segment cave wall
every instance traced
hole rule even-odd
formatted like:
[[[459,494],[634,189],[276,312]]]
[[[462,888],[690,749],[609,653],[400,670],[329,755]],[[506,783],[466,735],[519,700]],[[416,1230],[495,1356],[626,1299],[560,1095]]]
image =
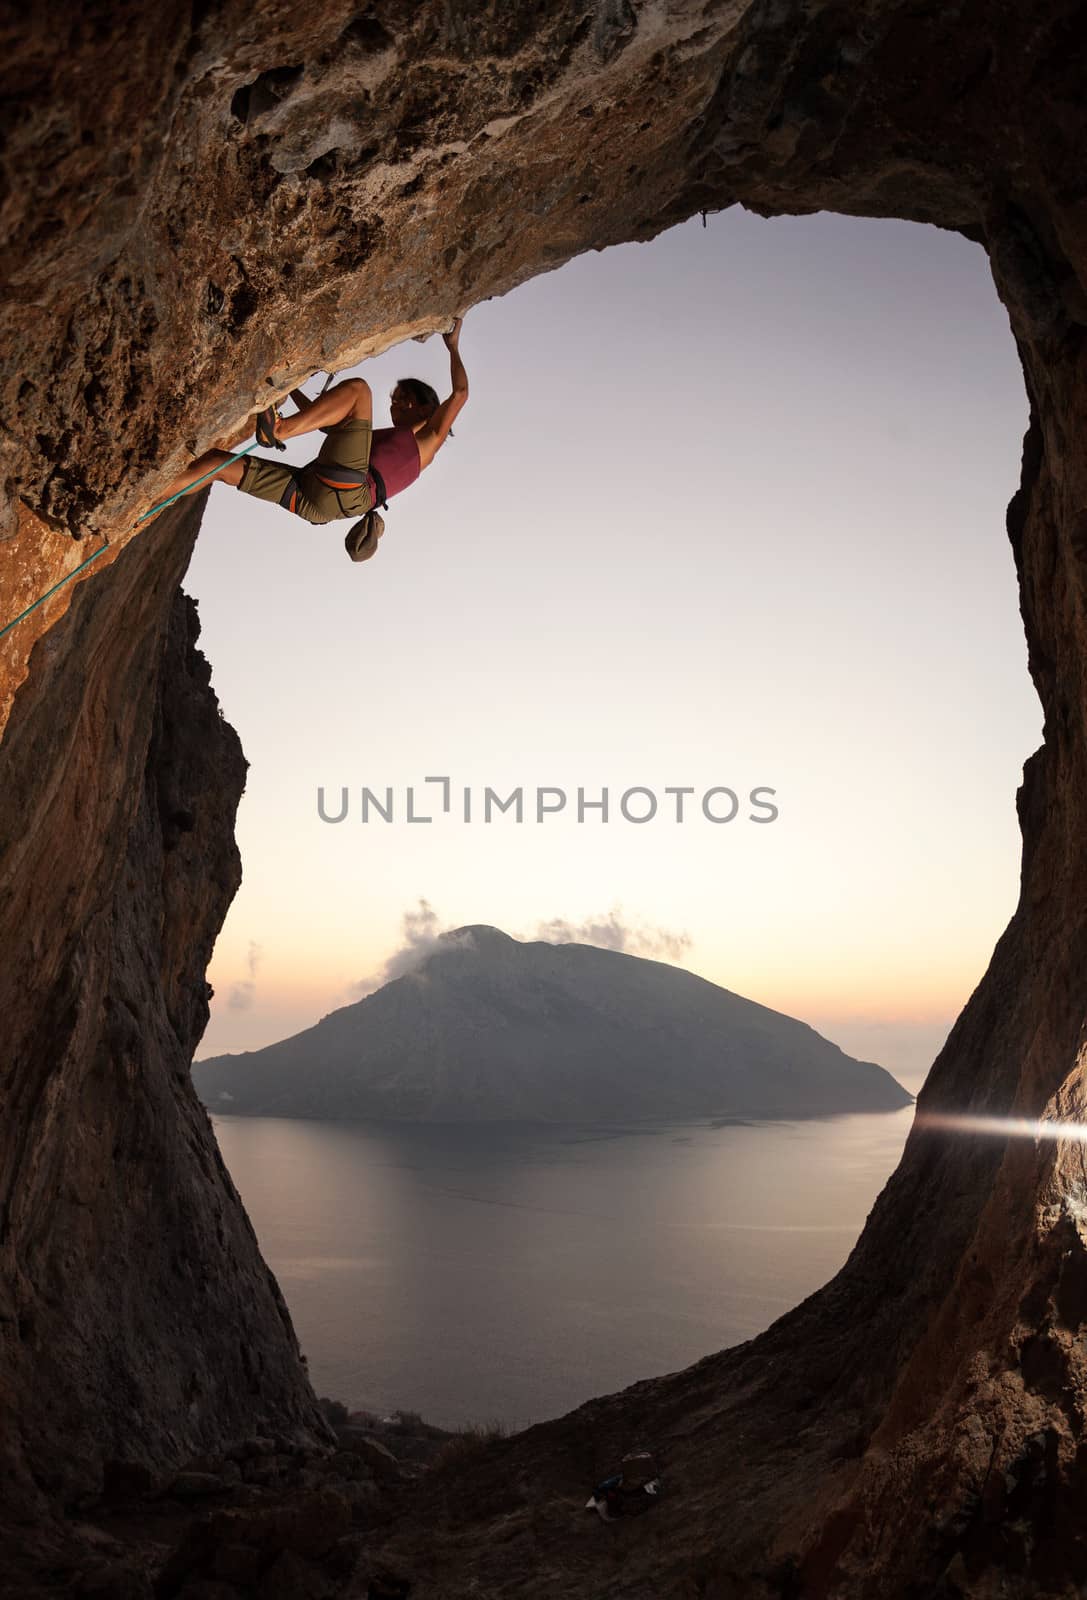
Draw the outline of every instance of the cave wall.
[[[6,1508],[45,1496],[70,1502],[100,1486],[106,1463],[137,1463],[152,1469],[268,1427],[325,1439],[281,1293],[263,1261],[190,1079],[189,1065],[208,1018],[207,962],[242,871],[232,827],[247,768],[237,736],[222,718],[197,639],[196,606],[178,588],[199,528],[201,498],[165,516],[149,536],[132,544],[99,580],[78,590],[66,615],[40,642],[5,735],[0,792],[0,946],[3,950],[3,1139],[0,1143],[0,1405],[0,1499]]]
[[[651,235],[695,212],[740,202],[766,215],[824,209],[953,227],[985,246],[1022,362],[1033,417],[1007,527],[1046,734],[1018,797],[1025,852],[1019,908],[931,1074],[921,1108],[1082,1117],[1087,921],[1084,574],[1087,551],[1087,177],[1084,172],[1083,6],[1067,1],[930,4],[925,0],[679,0],[517,4],[202,4],[156,17],[125,2],[24,18],[0,67],[15,118],[0,157],[4,354],[0,361],[0,626],[109,536],[110,550],[0,641],[0,778],[4,836],[0,1015],[10,1018],[3,1070],[1,1396],[9,1415],[7,1471],[51,1483],[63,1425],[84,1412],[108,1430],[117,1375],[141,1340],[156,1353],[119,1408],[109,1448],[163,1455],[269,1414],[312,1428],[313,1410],[283,1310],[184,1078],[203,1021],[203,965],[237,879],[230,828],[240,767],[199,677],[173,597],[197,508],[132,535],[134,518],[183,460],[317,367],[342,367],[587,249]],[[536,1474],[641,1426],[711,1477],[681,1551],[638,1546],[647,1584],[699,1570],[702,1594],[728,1593],[723,1574],[793,1570],[810,1593],[904,1593],[916,1582],[1031,1593],[1087,1580],[1073,1509],[1082,1498],[1085,1171],[1077,1143],[976,1141],[919,1126],[842,1275],[758,1340],[529,1437]],[[87,1371],[56,1355],[67,1326],[87,1330]],[[488,1530],[461,1506],[465,1572]],[[234,1406],[199,1385],[221,1360]],[[109,1311],[89,1266],[105,1252]],[[259,1380],[246,1367],[245,1349],[263,1352]],[[81,1471],[100,1463],[86,1433]]]

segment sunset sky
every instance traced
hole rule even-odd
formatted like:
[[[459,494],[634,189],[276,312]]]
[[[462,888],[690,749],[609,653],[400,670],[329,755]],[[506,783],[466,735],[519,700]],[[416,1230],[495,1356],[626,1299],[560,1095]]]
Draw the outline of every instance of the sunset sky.
[[[215,687],[252,763],[238,828],[246,876],[215,951],[213,1019],[198,1054],[256,1048],[301,1029],[375,985],[403,945],[465,923],[491,923],[518,937],[580,937],[675,961],[744,995],[807,1020],[852,1053],[881,1062],[913,1086],[982,973],[1016,902],[1019,853],[1013,794],[1042,726],[1028,671],[1003,512],[1016,486],[1027,407],[1013,341],[979,246],[928,227],[830,216],[763,220],[735,209],[642,244],[591,255],[468,312],[461,341],[472,397],[436,462],[387,512],[387,532],[375,560],[356,567],[342,549],[346,523],[319,529],[223,486],[215,487],[186,586],[197,596]],[[437,337],[364,364],[382,426],[395,379],[415,373],[448,392],[448,356]],[[707,822],[698,798],[712,787],[775,790],[776,821]],[[480,817],[485,787],[525,790],[526,819],[460,820],[465,786]],[[645,824],[621,818],[618,797],[633,785],[654,791],[661,809]],[[395,821],[361,821],[361,787],[394,791]],[[611,792],[612,817],[576,821],[576,790]],[[535,790],[565,788],[567,811],[535,822]],[[318,785],[335,815],[342,785],[352,791],[348,820],[334,826],[317,816]],[[695,789],[681,824],[666,787]],[[433,775],[450,777],[454,809],[443,815]],[[431,824],[406,822],[407,786]],[[287,459],[305,461],[320,437],[296,442]]]

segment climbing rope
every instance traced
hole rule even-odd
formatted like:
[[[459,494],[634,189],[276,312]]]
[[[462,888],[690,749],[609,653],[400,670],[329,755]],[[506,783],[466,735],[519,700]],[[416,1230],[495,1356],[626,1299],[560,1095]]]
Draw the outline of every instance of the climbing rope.
[[[109,542],[107,538],[102,546],[95,551],[78,566],[55,584],[22,612],[0,630],[0,640],[22,620],[89,565],[108,548]]]
[[[230,456],[194,482],[151,508],[137,519],[137,525],[189,493],[216,475],[229,465],[245,456],[256,448],[256,440],[242,450]]]
[[[13,628],[84,570],[110,546],[107,537],[101,546],[69,573],[61,579],[2,628],[0,628],[0,639],[4,638]],[[191,485],[143,513],[137,520],[136,526],[211,478],[232,462],[243,457],[256,447],[255,442],[243,450],[229,457]]]
[[[110,546],[107,537],[101,546],[69,573],[61,579],[2,628],[0,628],[0,639],[4,638],[13,628],[84,570]],[[255,442],[218,465],[187,488],[168,498],[141,515],[137,520],[135,527],[214,476],[234,461],[240,459],[256,447]]]
[[[215,476],[227,466],[241,459],[257,447],[257,440],[242,450],[230,456],[187,487],[155,505],[137,519],[136,527]],[[102,546],[66,575],[0,630],[0,639],[86,568],[109,547],[108,537]],[[335,373],[329,373],[318,397],[325,392],[335,377]]]

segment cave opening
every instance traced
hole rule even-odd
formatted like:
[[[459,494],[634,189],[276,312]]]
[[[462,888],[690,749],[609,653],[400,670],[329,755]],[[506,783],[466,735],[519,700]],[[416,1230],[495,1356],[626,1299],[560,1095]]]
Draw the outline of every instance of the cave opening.
[[[1021,898],[939,1056],[923,1098],[943,1111],[1083,1123],[1087,742],[1084,738],[1084,230],[1077,166],[1083,111],[1077,8],[623,4],[592,8],[412,6],[388,30],[332,12],[178,10],[120,52],[112,35],[30,15],[7,55],[19,123],[5,147],[8,281],[0,618],[26,615],[3,642],[0,922],[7,1139],[0,1164],[3,1542],[21,1596],[64,1586],[143,1595],[221,1576],[246,1502],[245,1537],[294,1530],[278,1575],[315,1593],[342,1584],[308,1570],[314,1499],[344,1522],[348,1498],[286,1309],[188,1078],[207,1020],[206,965],[240,877],[233,825],[246,760],[209,687],[193,607],[178,590],[203,510],[195,501],[129,537],[157,481],[264,397],[285,391],[302,352],[365,354],[383,330],[434,326],[446,288],[478,303],[582,252],[653,234],[742,202],[763,217],[830,212],[941,225],[986,250],[1026,378],[1031,424],[1020,455],[1022,396],[992,480],[984,543],[996,552],[1015,460],[1022,472],[1006,513],[1030,668],[1046,727],[1015,794],[1023,845]],[[741,499],[742,472],[781,428],[785,384],[735,387],[736,346],[701,337],[713,324],[758,335],[767,323],[721,272],[695,345],[763,426],[726,411],[728,524],[687,508],[687,451],[720,461],[716,409],[692,402],[691,364],[666,363],[649,438],[632,426],[606,454],[633,492],[600,496],[573,474],[615,403],[616,339],[585,364],[572,447],[558,453],[567,394],[531,422],[555,460],[499,452],[480,496],[470,414],[435,485],[468,499],[474,518],[453,570],[429,559],[437,523],[406,501],[380,559],[389,605],[361,611],[338,550],[298,566],[298,529],[249,538],[235,509],[227,538],[245,562],[204,599],[206,643],[254,761],[244,830],[250,877],[216,966],[227,1021],[256,1017],[323,940],[387,897],[379,964],[408,898],[389,849],[352,862],[324,835],[324,928],[299,918],[289,974],[246,898],[306,874],[283,825],[310,765],[331,760],[320,716],[346,681],[359,761],[391,756],[406,704],[451,762],[470,749],[465,704],[488,703],[492,739],[476,739],[476,765],[570,749],[590,790],[619,755],[648,787],[647,751],[683,755],[690,721],[738,762],[763,754],[736,719],[760,709],[767,745],[797,680],[812,714],[790,746],[853,802],[845,847],[821,829],[820,954],[843,902],[872,959],[888,908],[847,902],[838,865],[871,835],[862,803],[883,751],[902,863],[926,858],[894,905],[895,977],[910,965],[906,910],[924,900],[926,954],[969,915],[1000,898],[1000,873],[966,872],[986,834],[969,781],[996,754],[981,711],[1008,691],[963,623],[992,614],[980,566],[959,564],[968,517],[942,542],[923,492],[980,400],[944,369],[923,416],[944,421],[914,473],[879,494],[839,560],[840,486],[820,476],[847,460],[851,492],[879,457],[867,425],[896,411],[872,389],[836,437],[825,382],[805,385],[803,423]],[[410,1558],[422,1597],[551,1592],[759,1597],[1078,1592],[1087,1577],[1082,1521],[1085,1261],[1083,1145],[1073,1140],[931,1138],[915,1130],[842,1271],[753,1340],[617,1392],[484,1451],[455,1478],[416,1480],[390,1537],[366,1525],[334,1559]],[[571,1537],[571,1504],[635,1435],[667,1450],[682,1537]],[[685,870],[638,857],[638,900],[607,910],[612,828],[544,927],[600,921],[675,940],[700,926],[670,912]],[[210,1460],[228,1497],[254,1427],[269,1445],[230,1510],[227,1551],[201,1543],[209,1519],[183,1510],[163,1541],[147,1498]],[[518,912],[462,910],[473,848],[418,827],[413,922]],[[698,880],[738,985],[759,944],[738,866],[720,889]],[[296,758],[279,782],[279,855],[258,875],[254,827],[277,738]],[[250,664],[263,664],[268,729],[232,694],[216,591]],[[121,1574],[100,1539],[104,1496],[127,1485],[140,1527]],[[920,683],[942,790],[909,762],[908,690]],[[925,336],[888,348],[889,306],[864,340],[883,366],[939,365]],[[976,822],[933,899],[919,892],[960,809]],[[830,701],[873,762],[860,776],[831,760]],[[641,354],[687,293],[675,277],[635,324]],[[486,492],[514,460],[517,511],[486,531]],[[753,499],[778,514],[735,562],[728,540]],[[560,827],[548,834],[555,901],[576,854]],[[760,909],[800,903],[783,852]],[[524,852],[495,829],[502,888],[512,897]],[[110,553],[69,583],[87,535],[110,536]],[[524,421],[524,370],[513,368],[503,415]],[[935,607],[924,641],[910,627],[923,587]],[[995,781],[1003,796],[1016,784],[1020,748]],[[559,470],[564,500],[529,500]],[[576,749],[566,734],[592,711],[598,720]],[[839,365],[850,317],[821,366]],[[454,1179],[427,1202],[455,1209]],[[801,781],[770,748],[794,800]],[[948,686],[970,691],[956,720]]]
[[[462,343],[473,395],[452,442],[414,494],[394,503],[379,563],[347,572],[339,541],[217,488],[188,575],[225,714],[241,728],[252,767],[238,825],[246,873],[209,972],[219,996],[199,1057],[272,1045],[367,994],[440,927],[486,923],[531,940],[547,928],[671,961],[812,1025],[854,1056],[883,1064],[915,1093],[1015,906],[1019,845],[1012,796],[1040,733],[1002,521],[1027,415],[1020,371],[982,249],[956,235],[911,224],[830,216],[761,219],[736,210],[568,265],[468,314]],[[782,811],[779,830],[616,827],[595,830],[568,814],[548,830],[407,822],[321,826],[316,789],[406,788],[440,772],[456,787],[548,783],[572,794],[689,784],[771,785]],[[351,1255],[287,1241],[302,1195],[286,1197],[269,1140],[230,1117],[233,1172],[288,1299],[318,1389],[384,1407],[419,1404],[400,1371],[375,1390],[359,1360],[319,1353],[335,1292],[313,1292],[312,1254]],[[699,1324],[694,1344],[633,1351],[624,1382],[739,1342],[834,1275],[900,1150],[908,1120],[867,1174],[872,1190],[784,1298],[765,1296],[754,1319]],[[437,338],[349,369],[371,379],[378,419],[395,380],[415,372],[441,387],[444,353]],[[610,1376],[574,1365],[578,1384],[543,1403],[503,1396],[508,1419],[530,1422],[609,1387]],[[377,1322],[403,1323],[411,1297]],[[438,1403],[438,1420],[474,1420]]]

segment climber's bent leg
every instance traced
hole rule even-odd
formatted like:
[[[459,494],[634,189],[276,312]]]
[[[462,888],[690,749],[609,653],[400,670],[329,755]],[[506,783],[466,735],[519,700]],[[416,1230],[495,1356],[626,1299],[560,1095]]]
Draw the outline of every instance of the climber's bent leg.
[[[237,487],[242,479],[243,460],[231,461],[231,452],[219,449],[211,449],[191,462],[189,466],[160,496],[160,500],[167,500],[192,488],[197,482],[217,467],[221,468],[210,482],[221,481]]]
[[[243,471],[238,486],[242,492],[264,501],[278,505],[312,523],[318,524],[330,521],[342,514],[334,504],[331,509],[317,503],[309,491],[309,486],[301,479],[305,469],[293,467],[255,455],[248,455],[241,464]]]
[[[342,381],[295,415],[278,418],[275,425],[276,438],[286,440],[308,432],[331,427],[348,420],[372,421],[372,393],[369,384],[363,378],[350,378]]]

